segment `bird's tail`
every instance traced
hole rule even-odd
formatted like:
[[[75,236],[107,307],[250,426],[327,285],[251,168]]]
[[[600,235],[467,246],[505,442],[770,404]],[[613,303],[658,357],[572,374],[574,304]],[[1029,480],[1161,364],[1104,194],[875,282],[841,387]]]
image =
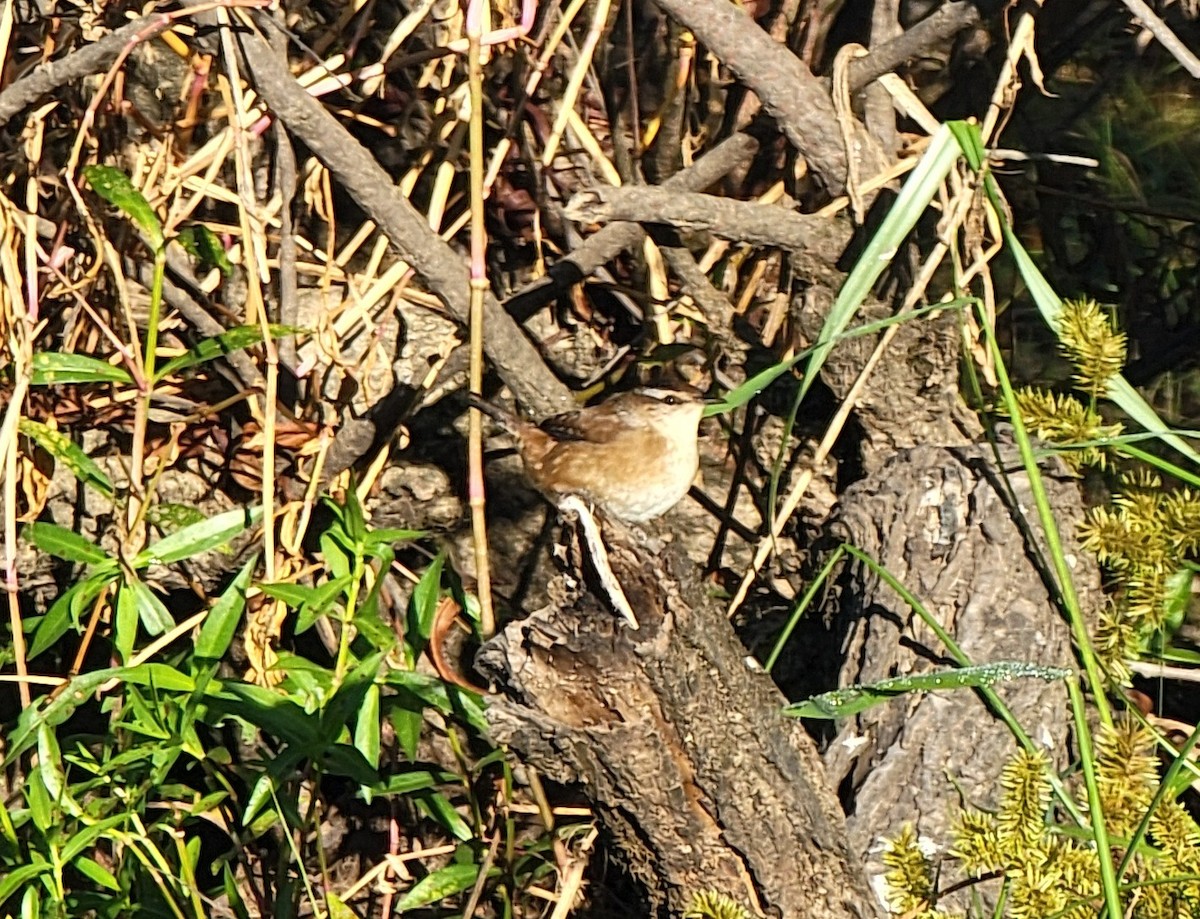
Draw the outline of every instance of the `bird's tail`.
[[[516,433],[523,423],[515,415],[496,405],[483,399],[474,393],[468,393],[466,397],[468,404],[496,420],[503,427],[508,431]]]

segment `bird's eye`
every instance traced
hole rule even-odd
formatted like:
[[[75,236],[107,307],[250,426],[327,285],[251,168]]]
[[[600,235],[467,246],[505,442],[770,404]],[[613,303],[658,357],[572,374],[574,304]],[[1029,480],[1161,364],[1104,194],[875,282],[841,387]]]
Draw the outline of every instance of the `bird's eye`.
[[[681,399],[674,395],[666,395],[662,400],[664,404],[671,406],[681,404]]]

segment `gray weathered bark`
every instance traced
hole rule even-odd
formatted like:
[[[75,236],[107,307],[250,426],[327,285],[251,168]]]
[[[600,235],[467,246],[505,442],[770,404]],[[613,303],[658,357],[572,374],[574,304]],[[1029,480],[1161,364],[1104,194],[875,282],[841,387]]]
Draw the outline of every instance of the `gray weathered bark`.
[[[632,877],[647,891],[651,915],[680,916],[695,893],[715,889],[751,907],[789,917],[864,917],[875,911],[859,867],[846,845],[842,815],[812,742],[799,723],[780,714],[784,700],[767,676],[749,669],[742,646],[720,607],[704,596],[687,559],[654,557],[645,547],[624,540],[613,547],[612,565],[643,625],[637,633],[616,626],[616,618],[590,594],[572,591],[566,578],[556,580],[552,605],[509,627],[482,650],[478,663],[485,673],[504,687],[504,695],[488,708],[494,736],[555,781],[584,784]]]

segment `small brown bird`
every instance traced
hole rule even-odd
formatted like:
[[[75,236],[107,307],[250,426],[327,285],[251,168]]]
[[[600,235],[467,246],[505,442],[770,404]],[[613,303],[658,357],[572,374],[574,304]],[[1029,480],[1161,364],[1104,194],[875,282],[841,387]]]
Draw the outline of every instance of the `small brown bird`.
[[[700,466],[696,437],[704,406],[701,394],[693,389],[644,388],[618,394],[598,405],[553,417],[537,425],[471,395],[470,404],[494,418],[516,438],[526,472],[535,486],[557,507],[567,497],[575,496],[622,520],[640,523],[665,513],[685,496]]]

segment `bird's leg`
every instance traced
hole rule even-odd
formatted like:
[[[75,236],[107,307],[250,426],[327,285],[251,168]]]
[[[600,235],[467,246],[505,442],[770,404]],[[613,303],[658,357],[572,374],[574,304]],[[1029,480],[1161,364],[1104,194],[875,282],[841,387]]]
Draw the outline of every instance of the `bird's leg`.
[[[601,584],[615,609],[626,621],[633,630],[639,629],[638,620],[611,568],[606,548],[603,542],[599,527],[591,510],[583,500],[571,494],[559,502],[560,510],[577,513],[583,529],[587,546]]]

